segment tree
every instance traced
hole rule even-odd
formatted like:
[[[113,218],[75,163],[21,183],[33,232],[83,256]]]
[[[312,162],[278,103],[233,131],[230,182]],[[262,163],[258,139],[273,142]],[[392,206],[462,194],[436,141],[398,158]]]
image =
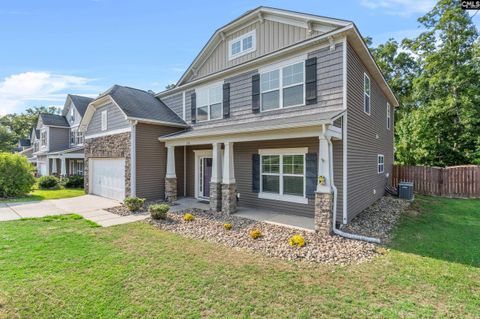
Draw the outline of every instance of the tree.
[[[14,140],[15,139],[13,133],[6,127],[2,125],[0,125],[0,152],[10,152],[13,150]]]
[[[166,85],[165,88],[167,90],[174,88],[176,85],[173,83]]]

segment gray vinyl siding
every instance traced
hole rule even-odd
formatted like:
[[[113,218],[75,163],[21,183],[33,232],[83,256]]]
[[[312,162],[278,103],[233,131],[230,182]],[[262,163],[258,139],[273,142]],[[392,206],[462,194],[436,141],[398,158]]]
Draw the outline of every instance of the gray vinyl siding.
[[[81,120],[81,116],[80,114],[72,102],[70,102],[65,116],[70,126],[75,126],[79,124]],[[71,108],[75,109],[74,110],[74,120],[75,121],[71,122]]]
[[[158,139],[159,136],[172,133],[180,129],[163,126],[139,123],[136,127],[136,196],[150,199],[164,199],[165,191],[165,180],[166,170],[167,150],[164,143],[160,142]],[[177,171],[177,183],[181,182],[183,186],[183,171]],[[183,151],[183,148],[177,147],[176,154],[183,162],[183,153],[179,155],[179,151]],[[177,195],[182,196],[183,192]]]
[[[49,150],[50,152],[62,150],[70,148],[69,147],[69,128],[62,128],[50,127],[48,128],[49,132],[48,134],[49,144]]]
[[[161,99],[165,104],[166,105],[176,113],[179,117],[183,119],[183,93],[181,92]]]
[[[347,170],[347,195],[348,221],[383,196],[387,173],[390,177],[387,183],[391,182],[393,158],[393,122],[391,130],[386,129],[386,107],[387,99],[371,76],[371,116],[364,112],[363,92],[365,67],[354,50],[349,45],[347,53],[348,74],[347,87],[347,159],[348,163]],[[383,154],[385,159],[385,173],[377,174],[377,154]]]
[[[199,66],[197,75],[188,79],[190,81],[225,69],[265,55],[278,50],[302,41],[310,37],[321,34],[315,30],[310,36],[307,32],[307,29],[274,21],[264,20],[263,23],[258,21],[246,27],[227,36],[225,40],[220,42],[213,51],[209,54],[205,61]],[[229,60],[229,51],[228,42],[253,30],[256,30],[256,50],[252,52],[231,60]]]
[[[258,72],[258,70],[254,70],[236,75],[225,79],[224,83],[230,83],[230,117],[227,119],[222,119],[193,123],[194,128],[208,128],[230,124],[251,123],[257,120],[265,120],[276,119],[288,122],[288,118],[302,116],[306,119],[326,109],[343,108],[343,46],[340,42],[332,51],[327,47],[314,50],[308,53],[308,57],[317,57],[317,92],[318,100],[317,104],[307,105],[281,109],[257,113],[252,113],[252,76]],[[186,122],[191,124],[191,95],[195,90],[186,91]],[[178,100],[177,95],[181,95],[181,93],[163,97],[161,101],[173,101]],[[169,103],[174,107],[178,107],[175,103]]]
[[[112,104],[107,104],[107,105],[100,107],[95,111],[87,129],[86,136],[94,134],[105,133],[115,130],[127,128],[130,126],[123,113],[118,107]],[[107,130],[102,132],[101,128],[101,112],[107,109]]]
[[[337,219],[336,219],[338,223],[342,223],[343,219],[343,159],[343,141],[339,140],[332,140],[333,148],[333,165],[334,183],[337,190]]]

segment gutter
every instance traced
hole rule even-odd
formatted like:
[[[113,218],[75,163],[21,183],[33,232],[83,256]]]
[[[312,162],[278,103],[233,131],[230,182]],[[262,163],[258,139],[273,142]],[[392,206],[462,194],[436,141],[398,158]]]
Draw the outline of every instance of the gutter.
[[[330,185],[333,191],[334,196],[333,203],[333,222],[332,229],[333,233],[339,236],[351,239],[364,241],[372,243],[380,244],[380,239],[372,237],[364,236],[362,235],[349,233],[339,230],[336,225],[337,207],[337,197],[338,192],[336,187],[333,181],[334,180],[333,173],[333,145],[331,141],[331,137],[326,135],[329,148],[329,159],[330,165],[329,163],[330,177]],[[325,126],[323,126],[323,132],[325,132]]]

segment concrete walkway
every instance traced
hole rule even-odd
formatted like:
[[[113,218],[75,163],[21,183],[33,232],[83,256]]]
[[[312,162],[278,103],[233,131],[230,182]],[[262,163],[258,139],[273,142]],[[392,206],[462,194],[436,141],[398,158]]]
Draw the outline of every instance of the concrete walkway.
[[[122,216],[108,212],[106,208],[114,207],[121,204],[117,201],[93,195],[85,195],[77,197],[65,199],[49,200],[35,202],[13,203],[0,203],[0,221],[17,220],[23,218],[35,218],[56,215],[70,214],[75,213],[104,227],[106,227],[138,221],[147,218],[149,214],[142,214],[127,216]]]

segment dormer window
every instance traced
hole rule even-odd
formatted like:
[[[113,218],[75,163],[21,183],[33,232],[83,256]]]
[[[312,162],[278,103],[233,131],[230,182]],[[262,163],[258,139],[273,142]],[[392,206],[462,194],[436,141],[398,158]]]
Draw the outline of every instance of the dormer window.
[[[230,41],[229,42],[229,60],[237,58],[245,54],[252,52],[256,50],[256,34],[255,30],[247,33]]]

